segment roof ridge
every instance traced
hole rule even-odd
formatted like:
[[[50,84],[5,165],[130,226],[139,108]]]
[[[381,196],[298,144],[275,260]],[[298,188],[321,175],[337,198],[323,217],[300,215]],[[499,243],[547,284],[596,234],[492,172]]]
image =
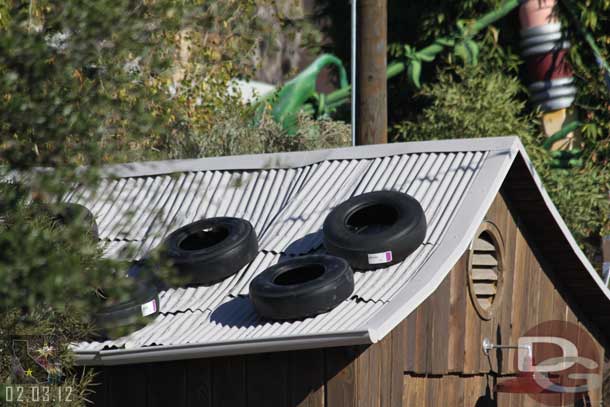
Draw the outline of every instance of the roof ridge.
[[[487,151],[514,149],[516,141],[520,143],[518,136],[507,136],[470,139],[450,139],[427,141],[418,141],[346,147],[331,149],[243,155],[155,161],[137,162],[107,165],[102,167],[101,172],[102,176],[119,178],[164,175],[179,172],[190,172],[220,170],[246,171],[250,170],[283,169],[305,167],[323,161],[330,161],[354,159],[370,159],[403,154]]]

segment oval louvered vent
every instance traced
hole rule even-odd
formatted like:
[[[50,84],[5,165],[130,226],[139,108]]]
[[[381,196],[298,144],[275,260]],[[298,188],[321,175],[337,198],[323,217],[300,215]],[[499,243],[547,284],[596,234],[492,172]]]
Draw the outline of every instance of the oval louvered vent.
[[[492,223],[484,222],[471,245],[468,268],[468,282],[471,298],[480,316],[485,319],[490,319],[494,309],[499,301],[502,285],[503,254],[502,245],[502,240],[500,236],[499,231]]]

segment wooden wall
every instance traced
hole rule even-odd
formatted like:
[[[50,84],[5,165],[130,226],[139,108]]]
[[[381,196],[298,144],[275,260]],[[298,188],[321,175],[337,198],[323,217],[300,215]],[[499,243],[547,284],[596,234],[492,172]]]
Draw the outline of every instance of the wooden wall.
[[[93,396],[96,406],[266,406],[354,406],[479,407],[483,406],[524,407],[539,405],[526,395],[493,394],[494,385],[516,374],[512,351],[493,351],[488,358],[482,352],[482,339],[488,336],[494,343],[516,344],[519,336],[538,323],[547,320],[561,320],[579,324],[593,334],[600,351],[600,365],[604,362],[603,350],[598,342],[601,338],[575,305],[568,292],[537,252],[518,216],[501,193],[496,198],[486,217],[499,228],[504,239],[507,260],[501,301],[491,320],[481,320],[471,302],[466,281],[467,253],[462,257],[432,296],[379,343],[366,347],[349,347],[216,358],[103,368],[100,372],[98,392]],[[591,395],[594,402],[601,397],[599,391]]]
[[[311,407],[336,406],[382,406],[401,407],[403,399],[404,379],[401,361],[405,342],[398,331],[389,335],[379,343],[368,347],[359,346],[214,358],[122,366],[104,367],[98,371],[96,393],[90,397],[96,406],[121,407],[149,406],[246,407],[284,407],[288,406]]]
[[[516,344],[520,336],[541,322],[553,320],[568,321],[578,325],[590,332],[600,352],[600,366],[604,366],[604,351],[599,342],[601,338],[579,310],[561,282],[546,264],[528,238],[526,227],[520,224],[518,214],[512,211],[503,193],[499,193],[486,216],[486,220],[494,223],[500,230],[505,243],[506,268],[503,272],[504,280],[502,297],[491,319],[485,320],[479,317],[470,299],[466,282],[468,252],[463,256],[437,290],[396,329],[403,329],[408,342],[404,367],[406,405],[419,407],[443,405],[434,401],[433,395],[457,399],[456,406],[533,406],[540,405],[526,395],[493,394],[494,384],[510,378],[516,373],[513,351],[492,351],[488,358],[482,351],[482,339],[487,336],[493,343]],[[600,400],[601,390],[591,395],[592,400]],[[421,400],[433,400],[431,404]]]

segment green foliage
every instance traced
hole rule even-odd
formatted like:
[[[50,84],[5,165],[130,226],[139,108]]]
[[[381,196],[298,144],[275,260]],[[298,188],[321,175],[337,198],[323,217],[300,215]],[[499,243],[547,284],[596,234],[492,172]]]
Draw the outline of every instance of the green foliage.
[[[281,125],[274,120],[270,111],[266,111],[256,125],[254,118],[254,113],[251,109],[229,105],[225,111],[219,112],[216,124],[206,133],[198,137],[193,137],[173,154],[180,157],[199,157],[203,155],[231,155],[278,152],[285,151],[296,151],[331,148],[351,145],[351,133],[350,126],[341,122],[323,118],[316,120],[305,114],[299,114],[296,119],[296,133],[288,135]]]
[[[281,143],[281,131],[266,121],[266,129],[231,137],[229,123],[251,123],[250,110],[242,105],[238,91],[229,92],[233,78],[250,78],[256,69],[254,54],[262,36],[271,43],[279,28],[297,34],[303,24],[283,22],[281,14],[264,21],[258,18],[259,9],[273,4],[272,0],[175,1],[163,0],[136,2],[129,0],[96,1],[68,0],[60,2],[0,0],[0,201],[0,337],[13,334],[57,335],[65,344],[90,337],[93,329],[88,320],[100,303],[99,287],[111,291],[120,299],[129,291],[130,279],[123,278],[129,265],[104,259],[100,248],[82,224],[58,225],[40,207],[58,203],[74,185],[94,189],[99,179],[95,169],[101,163],[223,154],[230,152],[258,152],[266,149],[301,148],[328,136],[330,125],[307,122],[308,128],[290,145]],[[78,385],[79,405],[84,400],[91,375],[66,377]],[[9,374],[5,356],[0,358],[0,382],[5,382]],[[178,280],[166,267],[156,270],[169,284]],[[274,147],[262,144],[253,138],[266,130]],[[61,355],[65,366],[69,366],[71,356],[66,347]],[[4,183],[18,171],[17,184]],[[188,152],[185,146],[198,146]],[[158,253],[150,254],[159,262]]]
[[[610,202],[607,197],[610,189],[610,174],[607,169],[602,168],[591,162],[586,162],[582,169],[563,170],[550,168],[546,166],[538,165],[537,169],[544,181],[544,185],[570,229],[572,233],[579,242],[591,259],[595,260],[600,249],[599,236],[610,234]],[[598,262],[594,261],[595,266],[599,266]]]
[[[505,135],[518,135],[523,138],[531,139],[534,132],[533,116],[525,113],[526,103],[518,98],[523,88],[518,78],[505,76],[502,72],[489,72],[479,66],[461,66],[454,69],[445,69],[439,72],[436,84],[425,84],[419,96],[421,104],[426,106],[416,120],[399,123],[394,128],[397,140],[426,140],[442,138],[462,138],[495,137]]]
[[[582,169],[562,170],[551,168],[551,156],[541,147],[545,139],[535,125],[536,117],[535,112],[528,111],[520,79],[504,73],[486,62],[483,66],[447,68],[439,72],[436,83],[425,85],[419,96],[423,109],[417,118],[394,125],[395,140],[425,140],[445,138],[469,138],[514,135],[520,136],[541,177],[548,192],[574,235],[592,258],[599,252],[599,235],[607,233],[610,219],[610,203],[607,198],[610,187],[610,173],[605,166],[601,166],[591,156],[599,153],[594,144],[587,149],[590,158]]]
[[[69,307],[82,310],[94,303],[93,293],[96,287],[105,287],[114,279],[112,262],[99,260],[100,250],[84,224],[78,224],[68,227],[52,222],[51,218],[33,205],[21,204],[5,216],[0,227],[0,309],[19,308],[26,314],[34,310],[48,307],[60,311]]]
[[[412,94],[399,90],[405,84],[398,82],[390,83],[392,138],[399,140],[422,140],[434,138],[483,137],[515,134],[521,137],[554,202],[573,233],[594,264],[599,265],[600,235],[610,234],[610,205],[608,199],[610,184],[610,92],[602,71],[596,63],[594,55],[579,27],[591,32],[606,60],[610,54],[610,30],[609,19],[610,1],[561,0],[557,12],[571,40],[570,58],[575,69],[576,84],[579,90],[575,105],[583,122],[582,137],[584,143],[583,168],[566,170],[552,168],[550,154],[541,147],[546,138],[542,134],[540,126],[540,112],[536,112],[528,102],[527,77],[519,52],[520,28],[516,11],[474,37],[480,47],[470,56],[466,45],[458,47],[455,54],[444,53],[445,58],[421,71],[425,88],[414,99]],[[390,48],[396,57],[401,57],[402,43],[409,43],[420,49],[455,31],[456,24],[472,21],[501,4],[502,0],[469,0],[453,2],[431,0],[410,2],[406,4],[390,3],[390,30],[398,37]],[[464,62],[472,62],[476,54],[481,66],[474,68],[465,66]],[[569,9],[574,10],[576,16],[570,17]]]
[[[5,164],[15,169],[26,169],[35,166],[73,166],[77,164],[99,164],[112,149],[114,139],[120,134],[136,139],[145,134],[154,139],[165,135],[164,98],[148,85],[153,75],[157,75],[169,66],[173,48],[164,33],[175,25],[177,20],[160,17],[172,12],[167,3],[154,2],[135,7],[132,2],[126,0],[94,2],[78,1],[39,3],[34,14],[25,14],[27,3],[12,2],[12,16],[0,38],[0,96],[4,102],[0,112],[0,130],[4,136],[0,148],[0,157]],[[136,60],[147,69],[146,75],[135,75],[128,65]]]
[[[89,2],[74,0],[64,2],[0,0],[0,181],[0,345],[1,355],[10,355],[1,339],[11,334],[57,335],[65,345],[61,354],[62,366],[70,366],[72,356],[66,344],[90,338],[94,329],[89,318],[104,301],[103,292],[120,302],[132,290],[133,281],[124,277],[130,264],[103,259],[101,248],[91,237],[85,223],[57,224],[43,207],[55,206],[75,186],[95,190],[99,178],[96,169],[101,163],[264,152],[343,145],[349,138],[348,126],[326,120],[316,122],[306,117],[297,117],[302,128],[288,142],[284,131],[265,114],[260,125],[254,125],[253,109],[244,105],[231,80],[251,77],[257,68],[254,56],[262,38],[270,45],[281,29],[283,35],[300,35],[307,44],[320,39],[306,20],[291,20],[270,0],[179,1],[163,0],[136,2],[126,0]],[[67,371],[66,381],[76,385],[79,397],[75,404],[80,406],[87,396],[92,374],[76,375]],[[153,250],[149,260],[160,265],[154,272],[169,285],[182,283]],[[9,374],[8,358],[0,356],[0,382],[6,382]],[[258,17],[262,8],[272,11],[263,19]],[[16,176],[15,185],[4,182]]]
[[[5,220],[0,229],[0,280],[5,283],[0,305],[4,309],[18,307],[26,313],[39,304],[57,309],[68,298],[86,313],[90,306],[79,294],[108,281],[96,281],[103,276],[112,276],[95,243],[86,240],[78,228],[57,228],[26,203],[31,199],[49,203],[58,202],[76,182],[82,186],[94,186],[97,181],[95,166],[105,162],[200,156],[304,148],[314,145],[325,145],[331,125],[307,123],[308,128],[290,143],[283,143],[284,133],[268,121],[259,128],[251,126],[252,111],[241,102],[239,93],[231,89],[231,80],[237,77],[249,77],[255,70],[253,54],[260,35],[273,36],[268,23],[257,18],[258,9],[273,3],[267,0],[186,1],[179,4],[171,1],[133,2],[129,0],[91,2],[72,0],[58,3],[42,0],[33,2],[1,1],[0,68],[0,134],[0,178],[15,170],[22,172],[19,186],[0,196],[1,215]],[[53,172],[29,172],[38,167],[53,167]],[[90,166],[86,171],[76,170],[82,164]],[[288,31],[297,31],[300,26],[297,22]],[[278,21],[285,18],[276,12]]]

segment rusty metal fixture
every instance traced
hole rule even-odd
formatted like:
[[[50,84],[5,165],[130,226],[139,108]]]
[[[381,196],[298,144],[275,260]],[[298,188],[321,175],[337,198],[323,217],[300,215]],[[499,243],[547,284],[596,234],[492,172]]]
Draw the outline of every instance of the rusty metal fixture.
[[[522,29],[521,34],[522,55],[526,61],[531,82],[530,88],[532,102],[546,112],[561,110],[570,107],[574,102],[576,94],[576,88],[571,85],[573,81],[573,70],[568,58],[570,43],[565,38],[556,14],[556,0],[527,0],[522,3],[519,10]]]
[[[564,78],[571,78],[573,75],[572,67],[568,60],[568,50],[564,49],[554,52],[550,52],[543,54],[531,56],[526,58],[528,69],[532,82],[549,81]]]
[[[558,22],[555,12],[556,0],[527,0],[521,6],[519,12],[520,21],[523,28],[528,28],[541,26]]]

